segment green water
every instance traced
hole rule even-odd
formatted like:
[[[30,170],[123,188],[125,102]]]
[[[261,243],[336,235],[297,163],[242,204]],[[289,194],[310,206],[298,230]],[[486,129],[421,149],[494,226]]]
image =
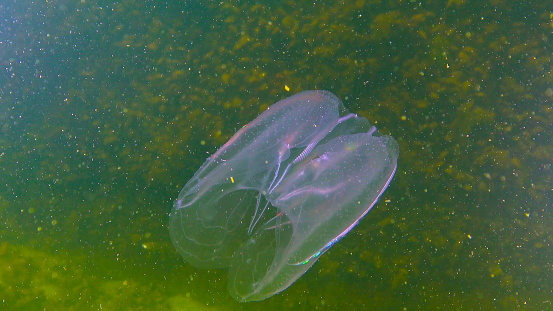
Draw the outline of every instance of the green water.
[[[0,4],[0,229],[0,309],[5,310],[475,310],[542,310],[553,309],[553,62],[551,58],[553,12],[542,2],[498,1],[281,1],[259,3],[243,1],[204,2],[150,1],[7,1]],[[396,138],[401,149],[396,176],[381,199],[354,230],[322,256],[310,270],[287,290],[262,302],[239,304],[226,293],[227,271],[196,269],[182,260],[171,244],[167,227],[172,202],[200,165],[238,130],[278,100],[307,89],[329,90],[342,99],[349,110],[365,117],[381,131]]]

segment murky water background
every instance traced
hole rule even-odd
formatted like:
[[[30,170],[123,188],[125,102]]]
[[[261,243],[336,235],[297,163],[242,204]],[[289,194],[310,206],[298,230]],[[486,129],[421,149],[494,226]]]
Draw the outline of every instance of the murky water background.
[[[485,310],[541,310],[552,308],[553,274],[553,81],[551,53],[553,12],[541,3],[458,1],[431,2],[397,1],[256,2],[98,1],[26,1],[4,1],[0,6],[0,252],[0,308],[8,310],[260,310],[290,308],[300,309]],[[397,139],[401,150],[396,177],[380,201],[353,232],[327,252],[309,272],[283,293],[259,303],[238,304],[226,292],[226,271],[197,269],[184,262],[170,244],[167,223],[174,198],[204,160],[245,124],[277,100],[306,89],[326,89],[338,95],[350,109]]]

